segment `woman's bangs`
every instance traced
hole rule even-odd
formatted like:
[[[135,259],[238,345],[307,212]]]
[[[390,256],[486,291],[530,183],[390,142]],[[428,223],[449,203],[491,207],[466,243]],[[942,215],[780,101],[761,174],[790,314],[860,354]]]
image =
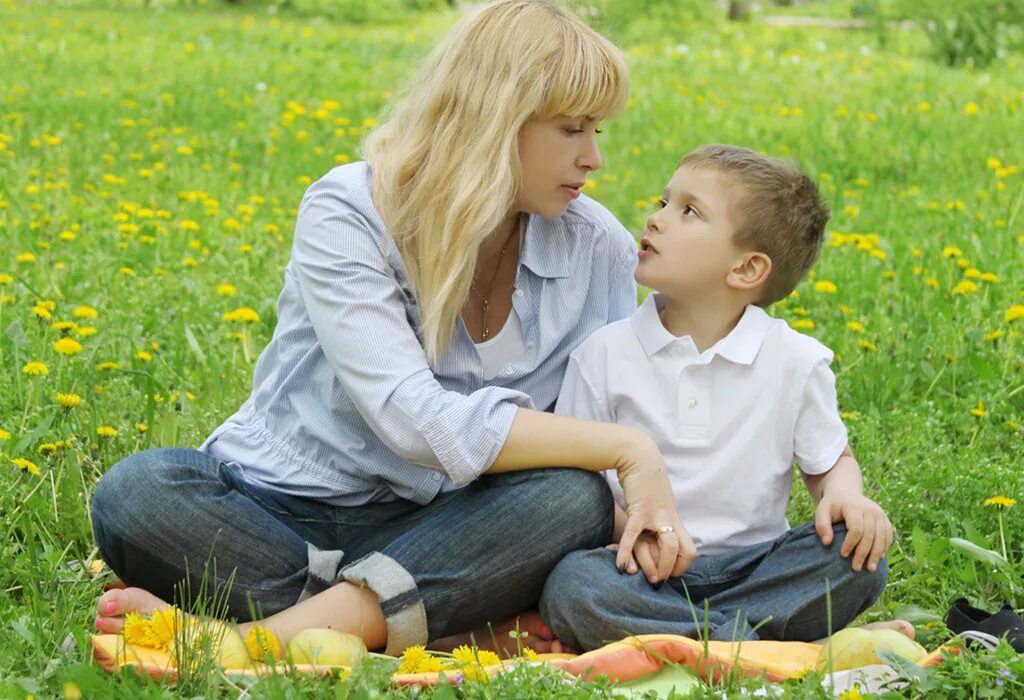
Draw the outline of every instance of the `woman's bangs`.
[[[538,112],[539,117],[548,119],[563,116],[602,120],[616,116],[626,106],[629,84],[628,73],[621,56],[609,42],[607,47],[587,36],[576,36],[574,41],[564,41],[560,54],[551,58],[557,65],[551,80],[546,102]]]

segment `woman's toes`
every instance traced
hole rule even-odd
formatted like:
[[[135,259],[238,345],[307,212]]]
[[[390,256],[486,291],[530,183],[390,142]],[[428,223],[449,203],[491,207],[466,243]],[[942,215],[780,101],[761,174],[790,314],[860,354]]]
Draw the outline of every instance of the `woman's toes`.
[[[95,621],[95,628],[104,633],[118,633],[123,629],[124,617],[128,612],[135,612],[142,615],[146,615],[160,608],[169,607],[167,603],[151,593],[139,588],[111,589],[102,594],[97,605],[97,617]]]

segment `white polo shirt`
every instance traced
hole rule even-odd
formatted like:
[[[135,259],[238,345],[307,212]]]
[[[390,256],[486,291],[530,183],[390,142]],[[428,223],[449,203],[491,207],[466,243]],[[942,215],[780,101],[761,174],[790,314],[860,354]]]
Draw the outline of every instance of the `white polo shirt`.
[[[645,431],[657,442],[666,463],[681,518],[701,554],[712,554],[777,538],[789,528],[786,511],[793,479],[793,461],[807,474],[821,474],[833,467],[847,443],[847,431],[838,414],[835,376],[828,367],[834,354],[817,340],[796,331],[756,306],[748,306],[734,330],[702,354],[689,336],[673,337],[658,318],[665,299],[653,292],[632,316],[597,330],[571,356],[556,408],[558,414],[631,426]],[[623,494],[614,470],[606,472],[617,500],[624,506]]]

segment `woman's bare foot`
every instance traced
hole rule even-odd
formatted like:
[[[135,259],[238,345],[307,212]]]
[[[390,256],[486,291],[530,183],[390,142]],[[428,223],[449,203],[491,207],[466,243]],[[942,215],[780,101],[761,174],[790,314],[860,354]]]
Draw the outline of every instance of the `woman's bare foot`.
[[[468,633],[442,638],[430,643],[427,648],[438,651],[450,651],[461,645],[475,645],[481,649],[494,651],[504,658],[517,656],[522,648],[528,647],[539,653],[567,653],[571,651],[560,641],[556,639],[550,629],[545,625],[537,611],[527,611],[500,624],[481,628]],[[509,633],[518,629],[522,637],[518,639],[513,637]]]
[[[909,621],[899,619],[897,620],[890,620],[863,624],[861,628],[869,630],[891,629],[896,631],[912,640],[916,637],[916,631],[913,625]],[[827,640],[823,638],[815,642],[821,644]]]
[[[145,615],[161,608],[170,607],[169,604],[144,589],[128,587],[121,589],[111,589],[102,594],[98,602],[98,613],[95,623],[96,628],[102,633],[115,634],[120,632],[123,628],[125,615],[130,612],[134,612]]]

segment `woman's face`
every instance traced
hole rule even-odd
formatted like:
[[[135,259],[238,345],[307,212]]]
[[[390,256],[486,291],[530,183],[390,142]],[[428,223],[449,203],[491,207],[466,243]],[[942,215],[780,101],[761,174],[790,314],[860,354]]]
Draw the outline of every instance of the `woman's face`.
[[[520,129],[518,141],[522,180],[514,207],[516,212],[524,212],[554,218],[563,214],[570,201],[578,197],[589,172],[601,168],[602,160],[597,141],[597,120],[565,117],[546,120],[535,120],[528,122]]]

